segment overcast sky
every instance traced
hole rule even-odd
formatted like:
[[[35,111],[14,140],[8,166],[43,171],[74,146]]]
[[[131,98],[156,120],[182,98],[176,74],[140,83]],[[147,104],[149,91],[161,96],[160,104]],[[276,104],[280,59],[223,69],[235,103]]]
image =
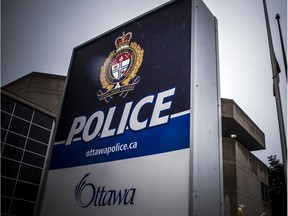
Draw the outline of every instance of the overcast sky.
[[[168,1],[165,0],[123,0],[119,1],[113,0],[51,0],[47,1],[33,0],[1,0],[1,87],[33,71],[64,75],[67,75],[68,69],[73,48],[109,30]],[[203,0],[218,20],[219,34],[219,47],[220,67],[221,97],[233,99],[260,128],[265,133],[267,149],[253,153],[267,164],[267,156],[275,154],[282,159],[275,101],[272,88],[272,74],[262,0]],[[287,47],[287,0],[267,0],[268,9],[275,52],[282,71],[280,75],[280,85],[285,122],[287,118],[287,86],[277,24],[274,14],[279,13],[285,47]]]

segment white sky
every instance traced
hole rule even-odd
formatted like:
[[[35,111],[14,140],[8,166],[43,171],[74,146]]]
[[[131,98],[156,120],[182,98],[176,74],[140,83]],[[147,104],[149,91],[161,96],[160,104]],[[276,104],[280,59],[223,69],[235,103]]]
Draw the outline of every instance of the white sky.
[[[166,2],[166,0],[123,0],[119,1],[113,0],[51,0],[47,1],[31,0],[1,0],[1,86],[34,71],[64,75],[67,75],[68,69],[73,48],[113,28]],[[219,34],[219,47],[220,67],[221,97],[233,99],[266,135],[266,150],[254,152],[265,164],[269,155],[275,154],[281,159],[280,141],[275,101],[272,88],[272,76],[269,52],[262,0],[203,0],[218,20]],[[287,0],[267,0],[268,10],[275,52],[282,71],[280,75],[280,83],[285,119],[287,119],[287,84],[285,80],[285,75],[277,24],[274,14],[279,13],[283,36],[287,53]]]

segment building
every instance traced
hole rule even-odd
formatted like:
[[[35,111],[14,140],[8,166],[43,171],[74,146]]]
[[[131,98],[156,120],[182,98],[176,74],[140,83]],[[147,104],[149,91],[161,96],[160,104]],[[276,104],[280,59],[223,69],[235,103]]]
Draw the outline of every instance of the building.
[[[43,182],[43,177],[45,173],[45,166],[49,152],[49,143],[55,122],[59,113],[66,77],[62,76],[34,72],[3,87],[1,91],[1,161],[2,165],[1,180],[2,187],[1,196],[1,215],[37,215],[38,207],[40,201]],[[221,99],[222,111],[222,133],[223,155],[224,190],[224,206],[225,216],[233,216],[244,215],[248,216],[263,215],[269,216],[271,213],[267,189],[269,184],[268,179],[268,171],[267,166],[254,156],[250,151],[260,150],[265,149],[265,139],[264,134],[257,126],[233,100],[225,99]]]
[[[41,191],[44,174],[44,169],[49,151],[49,144],[52,137],[52,133],[56,120],[65,82],[65,77],[44,74],[34,72],[1,88],[1,215],[32,215],[36,212],[41,194],[38,192]]]
[[[241,109],[233,100],[223,99],[221,100],[222,122],[222,136],[223,158],[224,200],[224,207],[225,216],[248,215],[253,215],[266,216],[271,215],[271,210],[269,202],[268,187],[269,186],[268,171],[267,166],[251,153],[250,151],[262,150],[265,149],[265,138],[264,134],[257,126]]]

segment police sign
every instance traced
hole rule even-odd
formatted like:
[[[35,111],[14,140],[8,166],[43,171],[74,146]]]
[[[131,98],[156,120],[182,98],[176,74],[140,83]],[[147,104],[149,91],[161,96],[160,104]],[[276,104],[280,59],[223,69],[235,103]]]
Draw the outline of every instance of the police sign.
[[[171,2],[100,36],[74,49],[70,66],[69,73],[49,169],[49,174],[43,206],[42,215],[184,215],[188,216],[196,212],[206,214],[207,210],[201,209],[204,202],[216,203],[215,210],[221,212],[221,182],[219,120],[219,107],[216,28],[215,19],[201,1],[180,0]],[[197,198],[193,193],[206,194],[213,180],[214,189],[210,193],[214,201]],[[200,181],[204,176],[196,170],[203,169],[211,175],[206,190]],[[206,23],[204,28],[199,20],[203,18]],[[210,130],[210,135],[202,132]],[[213,153],[208,149],[212,146]],[[210,45],[200,45],[204,42]],[[219,187],[215,189],[215,182]],[[201,149],[205,145],[205,150]]]

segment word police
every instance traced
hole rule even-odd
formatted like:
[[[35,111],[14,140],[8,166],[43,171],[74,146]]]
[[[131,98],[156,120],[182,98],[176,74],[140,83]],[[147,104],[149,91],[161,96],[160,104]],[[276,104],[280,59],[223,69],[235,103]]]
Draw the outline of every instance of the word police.
[[[137,131],[156,126],[168,123],[170,115],[166,115],[160,116],[162,111],[170,109],[172,101],[167,98],[173,96],[175,92],[175,88],[173,88],[157,94],[156,100],[154,100],[155,95],[151,95],[147,96],[142,99],[132,108],[133,101],[126,103],[119,123],[117,128],[111,128],[111,124],[116,108],[117,107],[110,107],[106,118],[103,111],[97,111],[91,115],[88,119],[84,116],[82,116],[75,118],[72,124],[69,134],[65,143],[65,145],[70,145],[75,135],[82,133],[82,140],[86,142],[93,140],[96,136],[100,135],[100,138],[105,138],[125,133],[125,129],[128,124],[130,129],[134,131]],[[138,117],[142,107],[147,104],[151,104],[154,105],[151,117],[144,120],[140,122]],[[93,126],[95,128],[90,128]],[[96,120],[97,122],[95,126]]]

